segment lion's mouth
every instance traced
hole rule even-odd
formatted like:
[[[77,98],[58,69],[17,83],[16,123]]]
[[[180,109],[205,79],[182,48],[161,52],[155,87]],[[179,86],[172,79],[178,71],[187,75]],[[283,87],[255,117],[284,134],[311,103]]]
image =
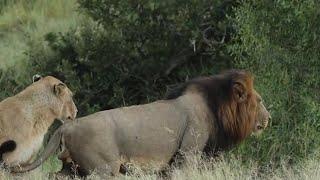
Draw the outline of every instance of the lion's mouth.
[[[262,126],[258,125],[257,128],[257,130],[263,130],[265,128]]]

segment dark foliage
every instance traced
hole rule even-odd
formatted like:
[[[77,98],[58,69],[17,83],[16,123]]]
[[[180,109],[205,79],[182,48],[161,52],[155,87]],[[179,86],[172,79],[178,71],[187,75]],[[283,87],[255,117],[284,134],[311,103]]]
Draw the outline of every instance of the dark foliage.
[[[227,54],[226,44],[230,42],[230,38],[233,30],[225,14],[231,11],[231,7],[236,4],[231,1],[210,0],[202,1],[163,1],[159,2],[153,1],[127,1],[123,0],[117,1],[110,0],[92,1],[80,0],[81,9],[90,15],[96,22],[87,21],[80,27],[65,34],[47,34],[46,39],[51,51],[47,52],[34,44],[28,53],[30,60],[30,65],[34,73],[49,74],[56,76],[65,81],[75,92],[79,108],[82,115],[98,110],[114,108],[124,105],[139,104],[158,99],[162,97],[168,85],[183,82],[189,77],[215,73],[231,66],[232,58]]]

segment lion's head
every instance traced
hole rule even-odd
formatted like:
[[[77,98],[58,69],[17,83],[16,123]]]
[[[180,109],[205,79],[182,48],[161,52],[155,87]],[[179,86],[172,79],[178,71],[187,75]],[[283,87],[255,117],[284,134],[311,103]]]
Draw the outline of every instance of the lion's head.
[[[271,118],[270,114],[267,110],[264,105],[261,97],[258,92],[254,89],[253,78],[251,74],[247,72],[238,70],[231,70],[220,75],[218,82],[222,83],[220,91],[223,91],[217,95],[221,96],[216,98],[217,94],[213,95],[215,99],[218,99],[215,110],[216,110],[216,116],[219,123],[223,130],[220,134],[222,136],[220,140],[225,142],[221,142],[221,143],[227,146],[231,144],[235,144],[240,142],[249,135],[253,133],[258,133],[267,127],[269,119]]]
[[[232,145],[240,142],[253,133],[261,132],[267,126],[270,115],[266,109],[260,96],[254,88],[252,75],[250,73],[240,70],[230,70],[220,74],[208,77],[202,77],[191,80],[176,88],[168,93],[166,99],[173,99],[178,97],[187,92],[190,87],[196,87],[202,94],[213,116],[213,124],[218,127],[212,132],[211,137],[207,144],[207,151],[218,150],[222,150]]]

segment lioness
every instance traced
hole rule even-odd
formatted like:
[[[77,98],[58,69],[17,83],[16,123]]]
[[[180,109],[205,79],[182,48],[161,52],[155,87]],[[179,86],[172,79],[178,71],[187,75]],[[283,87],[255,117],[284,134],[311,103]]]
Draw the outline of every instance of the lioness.
[[[198,78],[187,82],[183,85],[169,93],[166,99],[143,105],[133,106],[98,112],[94,114],[81,118],[76,122],[66,123],[56,131],[42,155],[32,164],[20,167],[12,168],[12,172],[24,172],[35,168],[39,165],[62,144],[65,149],[62,156],[67,155],[67,159],[71,159],[79,166],[79,170],[85,175],[89,174],[91,170],[97,169],[98,173],[102,173],[108,167],[113,175],[118,174],[120,165],[127,162],[132,162],[142,165],[154,165],[160,168],[165,167],[178,152],[187,152],[200,151],[208,153],[220,151],[240,142],[253,132],[260,131],[267,127],[270,115],[263,104],[260,95],[253,89],[253,79],[250,74],[239,70],[232,70],[222,74],[209,77]]]
[[[2,162],[8,167],[28,163],[36,154],[40,150],[44,136],[48,129],[55,119],[60,119],[62,120],[67,119],[72,120],[76,118],[77,110],[72,98],[72,92],[68,89],[66,85],[56,78],[49,76],[43,78],[40,76],[34,76],[33,83],[21,92],[0,102],[0,157]]]

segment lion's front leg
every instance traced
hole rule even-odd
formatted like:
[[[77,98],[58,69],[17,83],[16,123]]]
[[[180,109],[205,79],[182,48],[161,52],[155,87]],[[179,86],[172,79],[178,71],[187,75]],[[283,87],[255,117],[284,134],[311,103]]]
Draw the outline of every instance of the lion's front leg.
[[[199,128],[199,126],[192,126],[192,125],[187,127],[182,138],[179,149],[178,150],[174,156],[171,162],[176,166],[181,166],[183,163],[186,155],[198,153],[202,152],[209,138],[209,132],[204,131]]]

